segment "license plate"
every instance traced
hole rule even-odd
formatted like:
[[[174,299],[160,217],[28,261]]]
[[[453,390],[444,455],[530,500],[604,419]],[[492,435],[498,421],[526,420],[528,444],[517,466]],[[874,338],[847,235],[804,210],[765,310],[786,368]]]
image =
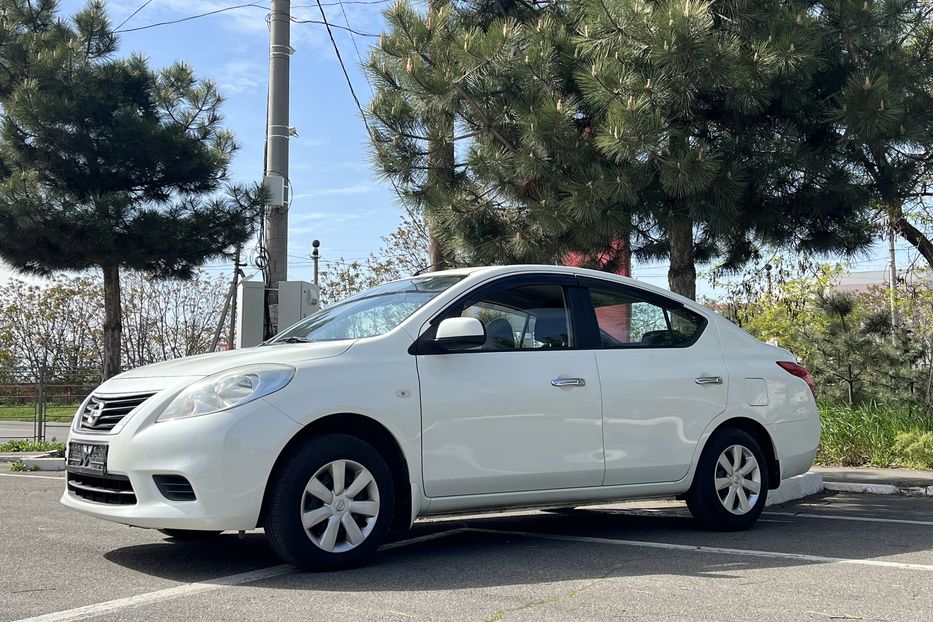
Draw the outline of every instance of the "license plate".
[[[99,443],[90,443],[70,442],[68,451],[67,462],[67,467],[71,470],[77,470],[88,472],[103,474],[106,472],[108,445]]]

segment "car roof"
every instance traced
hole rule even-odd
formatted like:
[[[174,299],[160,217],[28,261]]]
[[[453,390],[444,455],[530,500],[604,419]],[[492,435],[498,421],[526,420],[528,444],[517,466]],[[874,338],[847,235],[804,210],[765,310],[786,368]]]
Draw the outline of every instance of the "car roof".
[[[614,282],[627,285],[664,296],[682,303],[688,307],[708,313],[708,309],[694,301],[665,289],[636,279],[607,272],[578,267],[543,264],[514,264],[512,265],[471,267],[424,273],[425,274],[440,274],[463,275],[480,278],[532,272],[542,272],[552,274],[567,274],[583,276]]]

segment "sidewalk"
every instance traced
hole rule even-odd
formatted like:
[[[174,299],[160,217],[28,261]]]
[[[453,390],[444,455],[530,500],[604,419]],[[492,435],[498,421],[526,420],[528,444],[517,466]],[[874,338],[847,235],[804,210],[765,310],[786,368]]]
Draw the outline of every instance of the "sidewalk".
[[[825,482],[842,482],[849,483],[860,482],[888,484],[911,487],[933,485],[933,471],[927,471],[904,469],[881,469],[857,467],[833,467],[813,466],[810,471],[821,473]]]
[[[860,492],[876,494],[902,494],[926,496],[933,496],[933,471],[902,469],[884,469],[853,467],[833,467],[813,466],[810,472],[822,475],[825,490],[847,492]]]

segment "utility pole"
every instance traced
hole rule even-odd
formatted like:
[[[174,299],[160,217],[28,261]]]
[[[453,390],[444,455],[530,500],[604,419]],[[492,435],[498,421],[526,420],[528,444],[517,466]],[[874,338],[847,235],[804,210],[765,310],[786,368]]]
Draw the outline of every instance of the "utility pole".
[[[228,345],[231,350],[235,348],[236,325],[236,320],[238,300],[238,282],[240,277],[244,276],[242,268],[248,264],[241,264],[242,246],[237,246],[235,258],[233,283],[231,297],[229,330]]]
[[[889,262],[889,287],[890,309],[892,327],[899,327],[899,316],[897,308],[897,280],[896,259],[895,236],[893,225],[889,225],[888,230]]]
[[[231,302],[236,292],[238,276],[238,269],[235,265],[234,270],[234,275],[224,301],[224,305],[213,335],[212,341],[208,351],[212,352],[216,351],[226,319],[227,312],[230,308]],[[236,309],[234,308],[232,312],[235,316]]]
[[[319,269],[320,251],[319,253],[320,241],[316,239],[312,241],[313,252],[312,250],[313,270],[313,283],[318,286],[319,283]]]
[[[268,98],[265,184],[270,190],[271,199],[264,217],[265,247],[269,257],[265,272],[265,284],[268,292],[266,310],[268,319],[267,326],[274,321],[275,314],[271,313],[273,306],[277,306],[276,290],[279,282],[288,280],[287,269],[288,204],[291,189],[288,181],[289,159],[289,140],[293,130],[289,127],[290,57],[294,51],[290,44],[290,0],[272,0],[269,16],[270,38],[269,98]]]

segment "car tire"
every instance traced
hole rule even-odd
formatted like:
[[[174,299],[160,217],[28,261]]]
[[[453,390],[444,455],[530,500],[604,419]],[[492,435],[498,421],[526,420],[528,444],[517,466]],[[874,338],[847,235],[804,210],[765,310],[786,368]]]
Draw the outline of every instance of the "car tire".
[[[210,540],[220,535],[223,531],[184,530],[186,529],[159,529],[158,531],[174,540],[181,541],[187,541]]]
[[[386,462],[376,449],[357,437],[340,434],[328,434],[311,439],[286,458],[270,485],[264,528],[271,546],[279,557],[303,570],[320,571],[348,568],[362,564],[372,556],[385,538],[393,519],[395,492],[394,482]]]
[[[753,525],[763,510],[767,499],[768,487],[768,467],[765,456],[758,443],[749,433],[738,429],[728,428],[716,432],[707,443],[698,462],[691,488],[685,496],[688,507],[693,516],[704,528],[720,531],[734,531],[747,529]]]

